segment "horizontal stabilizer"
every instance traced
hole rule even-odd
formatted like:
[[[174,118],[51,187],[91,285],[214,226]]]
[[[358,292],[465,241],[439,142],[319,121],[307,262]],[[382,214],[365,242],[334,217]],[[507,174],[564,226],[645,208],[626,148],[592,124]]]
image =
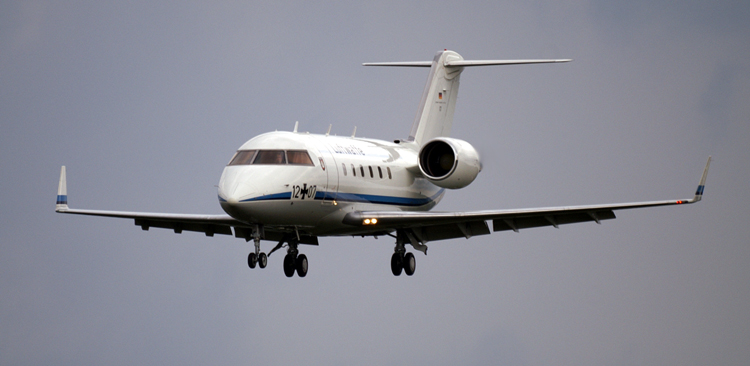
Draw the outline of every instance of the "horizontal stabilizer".
[[[384,66],[407,67],[431,67],[433,61],[416,61],[414,62],[390,62],[368,63],[363,63],[362,66]]]
[[[569,62],[573,59],[530,59],[528,60],[462,60],[450,61],[446,62],[446,67],[458,67],[481,66],[506,65],[527,64],[552,63],[558,63]]]
[[[560,63],[573,61],[570,59],[529,59],[527,60],[461,60],[445,61],[444,66],[449,68],[454,67],[488,66],[501,65],[533,64],[546,63]],[[381,66],[404,67],[431,67],[433,62],[431,61],[415,61],[411,62],[389,62],[367,63],[361,64],[364,66]]]

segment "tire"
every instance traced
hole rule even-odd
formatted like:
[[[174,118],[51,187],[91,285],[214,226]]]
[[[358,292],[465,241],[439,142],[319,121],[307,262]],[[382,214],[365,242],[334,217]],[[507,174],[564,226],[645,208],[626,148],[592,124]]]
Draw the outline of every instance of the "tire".
[[[287,277],[291,277],[294,275],[295,269],[295,257],[292,255],[287,254],[284,259],[283,268],[284,268],[284,272]]]
[[[308,262],[307,258],[304,254],[300,254],[296,259],[296,270],[299,277],[305,277],[307,273],[308,269]]]
[[[404,272],[406,275],[411,276],[414,274],[416,267],[416,261],[414,255],[410,252],[404,256],[404,260],[403,264]]]
[[[253,252],[251,252],[248,256],[248,266],[252,269],[254,269],[256,266],[257,262],[257,258],[255,253]]]
[[[268,262],[268,258],[266,254],[262,252],[261,252],[258,257],[258,264],[261,269],[264,268],[266,268]]]
[[[394,276],[398,276],[402,273],[403,267],[403,260],[402,256],[398,253],[394,253],[392,256],[391,261],[391,266],[392,272]]]

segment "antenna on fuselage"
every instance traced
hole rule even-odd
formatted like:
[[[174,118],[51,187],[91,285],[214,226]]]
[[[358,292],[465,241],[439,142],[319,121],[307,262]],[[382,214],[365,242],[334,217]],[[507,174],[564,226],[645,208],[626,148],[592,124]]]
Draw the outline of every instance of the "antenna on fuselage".
[[[299,121],[295,121],[294,129],[293,132],[296,133],[298,132],[298,129]]]
[[[329,136],[330,132],[332,128],[332,124],[329,124],[329,127],[325,135],[325,136]]]
[[[357,128],[358,127],[354,126],[353,132],[351,136],[353,138],[354,138],[357,130]]]

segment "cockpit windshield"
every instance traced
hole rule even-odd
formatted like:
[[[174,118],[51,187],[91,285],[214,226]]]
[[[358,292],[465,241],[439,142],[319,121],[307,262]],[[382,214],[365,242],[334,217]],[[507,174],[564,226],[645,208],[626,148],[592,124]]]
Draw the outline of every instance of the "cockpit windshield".
[[[295,165],[310,165],[310,166],[314,165],[307,151],[303,150],[289,150],[287,152],[288,164]]]
[[[264,164],[281,165],[286,164],[285,154],[283,150],[259,150],[256,157],[252,164]]]
[[[241,150],[236,152],[234,156],[231,160],[228,165],[266,165],[305,165],[312,166],[314,165],[307,151],[303,150]]]
[[[241,150],[236,152],[234,156],[231,160],[228,165],[247,165],[251,164],[257,150]]]

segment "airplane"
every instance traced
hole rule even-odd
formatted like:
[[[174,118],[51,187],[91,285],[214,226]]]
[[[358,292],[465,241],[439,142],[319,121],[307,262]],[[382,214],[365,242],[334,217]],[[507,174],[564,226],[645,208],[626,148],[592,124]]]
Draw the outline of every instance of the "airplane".
[[[406,249],[407,245],[425,255],[430,241],[486,235],[494,231],[510,231],[583,222],[597,222],[616,218],[614,211],[647,207],[691,204],[701,200],[711,159],[710,155],[694,196],[690,199],[558,207],[450,212],[431,212],[447,191],[464,188],[473,182],[483,167],[475,147],[465,141],[450,137],[460,75],[466,67],[570,62],[570,59],[525,60],[465,60],[455,51],[441,50],[430,61],[363,63],[364,66],[429,67],[429,76],[408,138],[388,141],[355,137],[356,127],[350,137],[330,136],[330,127],[325,135],[298,132],[298,122],[292,132],[280,131],[261,134],[241,145],[224,169],[218,183],[218,200],[226,215],[178,214],[72,209],[68,206],[66,167],[61,168],[55,212],[131,219],[144,230],[166,228],[178,233],[185,231],[201,232],[208,236],[223,234],[254,242],[255,249],[247,257],[249,268],[267,267],[269,256],[278,249],[287,248],[282,268],[287,277],[306,277],[308,270],[308,258],[299,251],[299,244],[318,245],[320,236],[390,236],[396,240],[390,267],[393,275],[413,275],[416,268],[416,257]],[[268,254],[261,251],[262,240],[277,243]]]

